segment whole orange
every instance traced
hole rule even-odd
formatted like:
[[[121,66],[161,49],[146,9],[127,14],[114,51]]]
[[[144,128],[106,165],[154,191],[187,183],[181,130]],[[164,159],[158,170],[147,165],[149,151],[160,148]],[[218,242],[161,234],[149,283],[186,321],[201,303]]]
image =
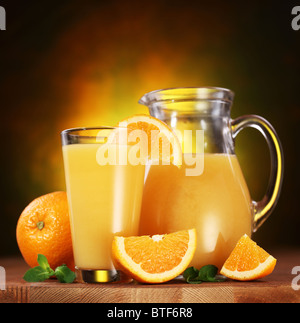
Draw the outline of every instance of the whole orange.
[[[54,271],[56,267],[66,264],[70,269],[74,270],[74,262],[71,235],[67,197],[66,192],[54,192],[42,196],[31,202],[23,211],[18,221],[16,233],[18,246],[27,264],[32,267],[38,266],[37,259],[39,253],[47,257],[50,266]]]

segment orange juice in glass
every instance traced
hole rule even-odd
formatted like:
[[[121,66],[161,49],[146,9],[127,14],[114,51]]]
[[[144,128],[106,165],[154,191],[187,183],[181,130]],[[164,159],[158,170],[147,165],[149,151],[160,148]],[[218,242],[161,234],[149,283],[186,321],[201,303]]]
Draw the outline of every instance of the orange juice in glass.
[[[74,256],[78,280],[90,283],[117,281],[126,279],[125,275],[115,270],[111,258],[111,246],[114,235],[120,235],[124,236],[137,235],[138,229],[144,181],[144,166],[118,163],[108,161],[105,154],[98,154],[105,145],[109,145],[120,154],[126,155],[130,147],[123,143],[107,143],[107,137],[115,130],[110,128],[83,128],[79,129],[72,129],[62,132],[64,166],[70,213],[70,217]]]

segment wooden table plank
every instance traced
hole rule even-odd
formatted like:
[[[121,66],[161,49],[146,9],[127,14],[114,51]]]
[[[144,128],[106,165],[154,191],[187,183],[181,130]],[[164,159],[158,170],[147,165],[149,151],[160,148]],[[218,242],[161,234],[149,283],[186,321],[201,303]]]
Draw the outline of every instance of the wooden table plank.
[[[247,302],[294,303],[300,303],[300,292],[293,289],[291,285],[294,277],[291,273],[293,266],[300,266],[300,250],[283,250],[272,253],[278,260],[278,264],[273,274],[261,280],[250,282],[244,282],[228,281],[221,283],[204,283],[200,285],[191,285],[178,281],[173,281],[165,284],[153,285],[140,284],[136,283],[124,284],[115,283],[113,284],[60,284],[54,279],[41,283],[27,283],[23,281],[22,276],[28,268],[21,258],[16,258],[0,259],[0,266],[4,267],[6,271],[6,289],[0,292],[0,303],[53,303],[220,303],[243,303]]]

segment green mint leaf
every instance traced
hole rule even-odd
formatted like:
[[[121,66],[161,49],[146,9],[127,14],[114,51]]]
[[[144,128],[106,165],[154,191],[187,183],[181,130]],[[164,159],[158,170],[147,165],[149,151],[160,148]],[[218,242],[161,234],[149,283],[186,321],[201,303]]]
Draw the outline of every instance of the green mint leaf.
[[[59,282],[64,283],[73,283],[75,279],[75,273],[70,270],[66,265],[63,265],[59,267],[57,267],[55,271],[51,268],[46,257],[43,255],[39,254],[37,259],[39,266],[29,269],[25,274],[23,278],[26,282],[42,282],[50,278],[50,277],[55,275],[59,281]]]
[[[184,271],[183,276],[186,280],[189,278],[196,278],[198,276],[199,272],[199,270],[197,270],[197,269],[193,267],[190,267],[188,268]]]
[[[199,277],[202,281],[206,281],[210,282],[215,280],[214,279],[218,271],[218,268],[216,266],[212,265],[205,265],[207,266],[203,266],[199,271]]]
[[[42,282],[50,278],[51,276],[51,274],[46,270],[40,266],[38,266],[28,270],[25,274],[23,278],[26,282]]]
[[[42,268],[50,274],[50,276],[54,275],[54,271],[51,268],[46,257],[44,255],[40,254],[38,254],[38,260],[37,258],[38,263],[40,266]]]
[[[183,276],[187,283],[192,284],[199,284],[203,282],[221,282],[225,280],[226,280],[226,278],[216,274],[218,273],[218,269],[216,266],[212,265],[206,265],[208,266],[204,266],[199,270],[193,267],[189,267],[183,274]]]
[[[38,263],[40,266],[41,267],[46,270],[48,270],[48,268],[50,268],[47,258],[43,255],[42,254],[38,254],[38,258],[37,259]]]
[[[76,277],[75,273],[69,269],[66,265],[64,265],[57,267],[55,270],[55,274],[60,283],[73,283]]]
[[[187,283],[192,284],[199,284],[203,282],[198,278],[199,274],[199,270],[193,267],[189,267],[188,270],[187,268],[183,274],[183,278],[184,277]]]
[[[199,279],[205,282],[221,282],[225,280],[225,278],[220,277],[222,276],[217,276],[218,270],[218,269],[216,266],[212,265],[205,265],[207,266],[203,266],[199,271],[198,279],[199,277]]]
[[[203,281],[197,277],[196,278],[192,278],[188,277],[186,280],[187,283],[192,284],[201,284]]]
[[[200,271],[193,267],[189,267],[184,271],[183,276],[187,283],[194,284],[198,284],[202,283],[202,281],[198,279],[199,272]]]

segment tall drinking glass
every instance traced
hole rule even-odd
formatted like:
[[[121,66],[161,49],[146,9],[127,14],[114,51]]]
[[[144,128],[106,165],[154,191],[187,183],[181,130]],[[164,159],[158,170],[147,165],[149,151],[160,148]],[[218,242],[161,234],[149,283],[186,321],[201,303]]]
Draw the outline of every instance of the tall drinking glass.
[[[61,134],[67,192],[68,196],[72,237],[77,278],[81,282],[91,283],[121,281],[127,280],[126,276],[114,268],[111,256],[111,247],[114,235],[130,236],[138,234],[138,228],[144,181],[144,165],[131,165],[126,157],[130,148],[126,141],[120,140],[122,131],[118,128],[99,127],[101,128],[81,128],[65,130]],[[110,140],[115,138],[118,133],[118,140]]]

